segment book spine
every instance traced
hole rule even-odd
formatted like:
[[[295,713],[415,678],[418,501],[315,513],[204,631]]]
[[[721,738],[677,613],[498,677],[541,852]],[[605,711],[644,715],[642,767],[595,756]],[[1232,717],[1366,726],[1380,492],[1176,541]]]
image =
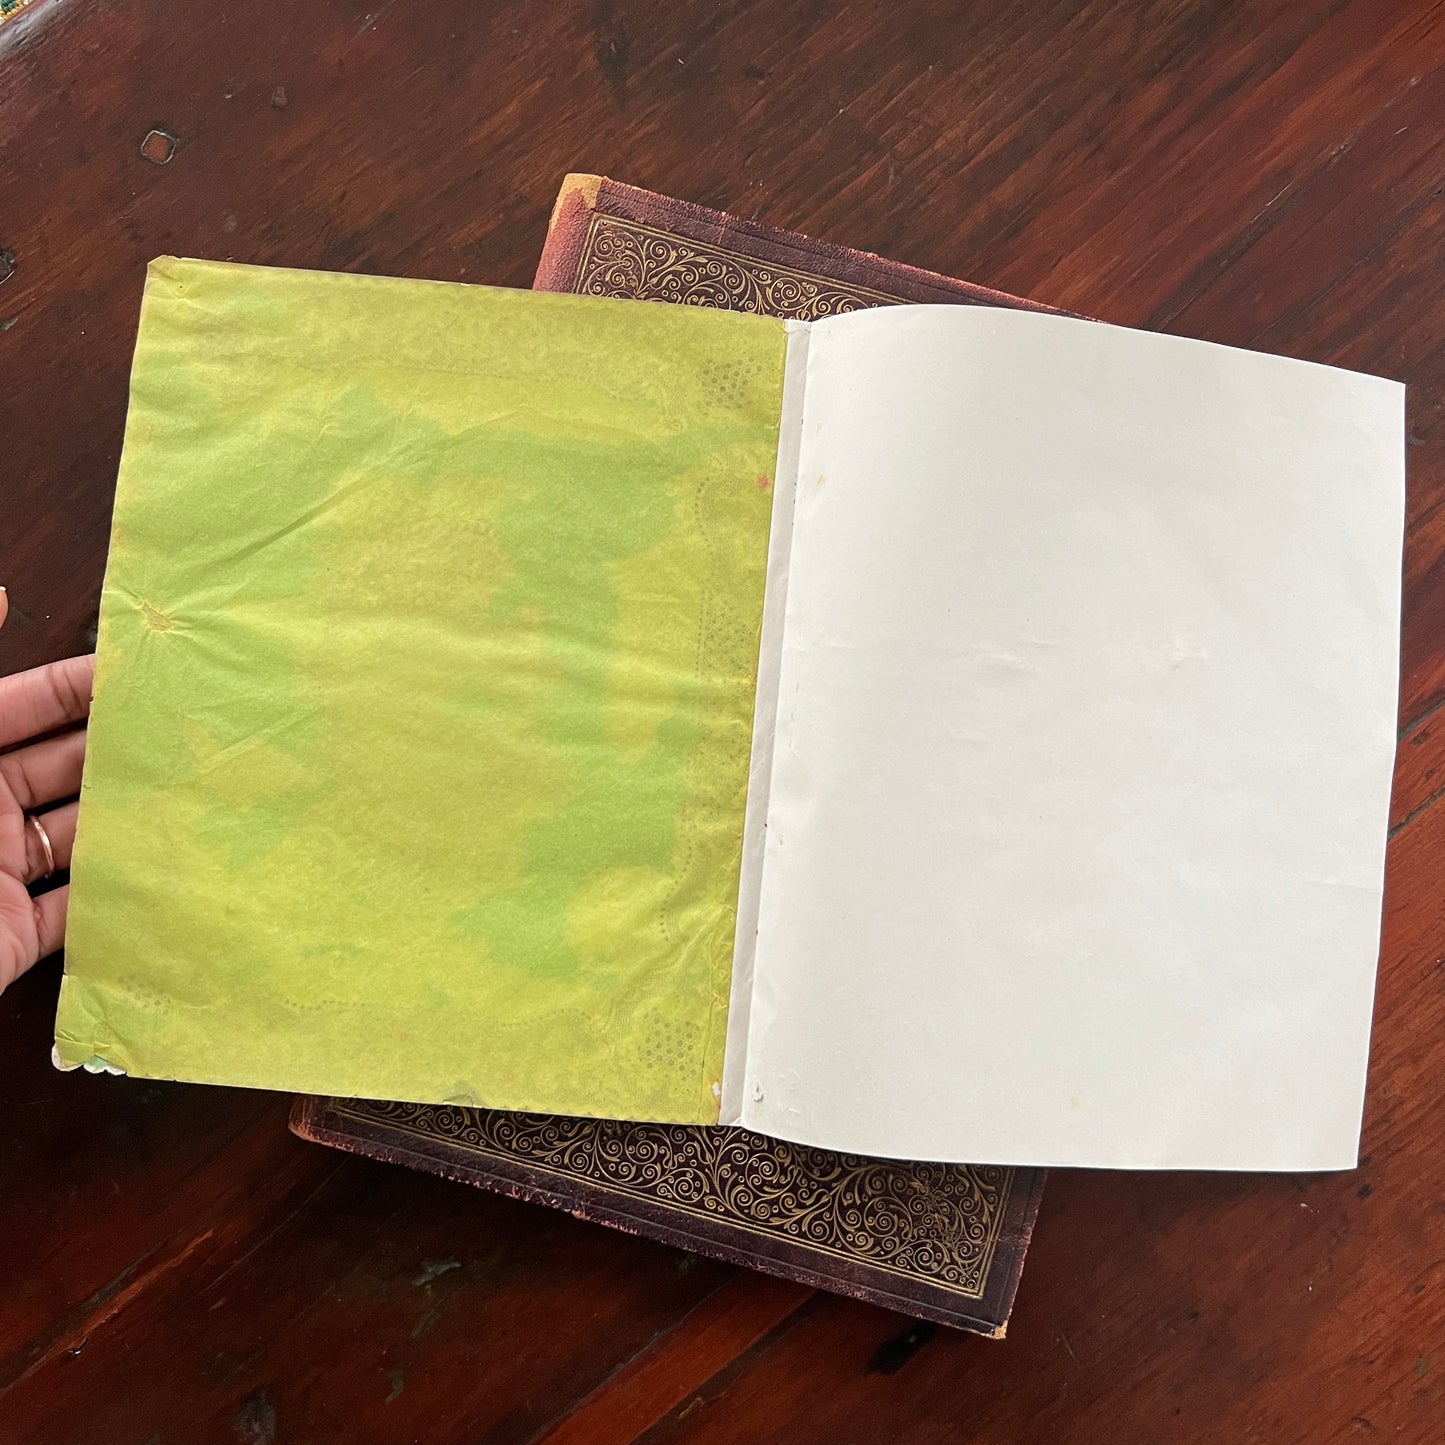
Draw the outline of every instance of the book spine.
[[[587,237],[589,222],[597,204],[603,179],[594,175],[570,174],[565,177],[552,211],[546,237],[532,289],[556,292],[572,291],[579,271]]]

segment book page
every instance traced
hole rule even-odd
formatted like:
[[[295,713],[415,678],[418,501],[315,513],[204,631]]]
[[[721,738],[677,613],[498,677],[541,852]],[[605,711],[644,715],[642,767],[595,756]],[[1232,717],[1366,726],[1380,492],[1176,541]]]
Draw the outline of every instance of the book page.
[[[105,589],[57,1041],[58,1060],[153,1076],[387,1099],[704,1123],[718,1116],[786,333],[784,322],[703,309],[169,260],[153,265],[145,296]]]
[[[981,309],[921,307],[862,312],[814,324],[810,340],[741,1123],[792,1140],[867,1154],[1040,1165],[1308,1170],[1354,1165],[1365,1078],[1395,727],[1403,489],[1403,387],[1334,369],[1071,319]]]

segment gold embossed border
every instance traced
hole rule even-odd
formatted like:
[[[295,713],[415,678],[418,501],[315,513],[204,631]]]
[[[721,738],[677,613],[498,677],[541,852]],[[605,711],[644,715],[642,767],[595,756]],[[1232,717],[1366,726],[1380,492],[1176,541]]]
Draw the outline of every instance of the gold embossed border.
[[[573,290],[580,294],[637,299],[741,311],[805,321],[875,306],[901,304],[901,298],[863,287],[843,284],[692,239],[685,240],[639,222],[595,212],[591,216]]]
[[[336,1117],[435,1142],[471,1155],[626,1197],[641,1203],[948,1290],[965,1299],[982,1299],[1014,1182],[1014,1170],[1001,1166],[949,1165],[878,1160],[798,1146],[742,1130],[660,1125],[365,1100],[331,1099],[327,1108]]]

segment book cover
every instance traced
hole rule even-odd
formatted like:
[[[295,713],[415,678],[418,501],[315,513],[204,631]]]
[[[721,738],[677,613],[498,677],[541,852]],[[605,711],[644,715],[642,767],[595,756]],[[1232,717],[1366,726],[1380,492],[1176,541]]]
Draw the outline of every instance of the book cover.
[[[147,277],[112,533],[56,1040],[60,1066],[303,1092],[674,1124],[734,1125],[813,1147],[887,1158],[1032,1166],[1294,1170],[1350,1167],[1357,1152],[1391,775],[1403,500],[1402,387],[1340,369],[1065,317],[975,305],[876,307],[809,320],[629,300],[163,259]]]
[[[1394,735],[1403,485],[1403,389],[1390,381],[1305,362],[1001,305],[874,306],[814,317],[162,258],[146,280],[112,532],[55,1055],[60,1066],[320,1094],[682,1126],[725,1125],[839,1154],[952,1164],[1285,1170],[1350,1168],[1358,1150]]]
[[[293,1110],[292,1127],[303,1137],[539,1202],[666,1243],[953,1326],[1001,1338],[1011,1309],[1043,1187],[1043,1170],[870,1159],[800,1146],[740,1129],[670,1126],[353,1099],[301,1097]],[[1033,302],[606,179],[574,174],[563,182],[537,272],[537,289],[703,305],[805,319],[898,302],[947,302],[1044,310]]]

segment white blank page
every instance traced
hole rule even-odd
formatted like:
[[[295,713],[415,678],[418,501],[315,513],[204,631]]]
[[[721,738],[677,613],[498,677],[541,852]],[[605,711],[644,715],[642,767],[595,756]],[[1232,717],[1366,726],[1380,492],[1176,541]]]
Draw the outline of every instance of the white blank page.
[[[1311,1170],[1355,1164],[1369,1034],[1395,726],[1403,488],[1403,387],[1312,364],[1063,318],[988,309],[907,306],[817,322],[810,337],[741,1123],[788,1139],[867,1154],[1038,1165]]]

